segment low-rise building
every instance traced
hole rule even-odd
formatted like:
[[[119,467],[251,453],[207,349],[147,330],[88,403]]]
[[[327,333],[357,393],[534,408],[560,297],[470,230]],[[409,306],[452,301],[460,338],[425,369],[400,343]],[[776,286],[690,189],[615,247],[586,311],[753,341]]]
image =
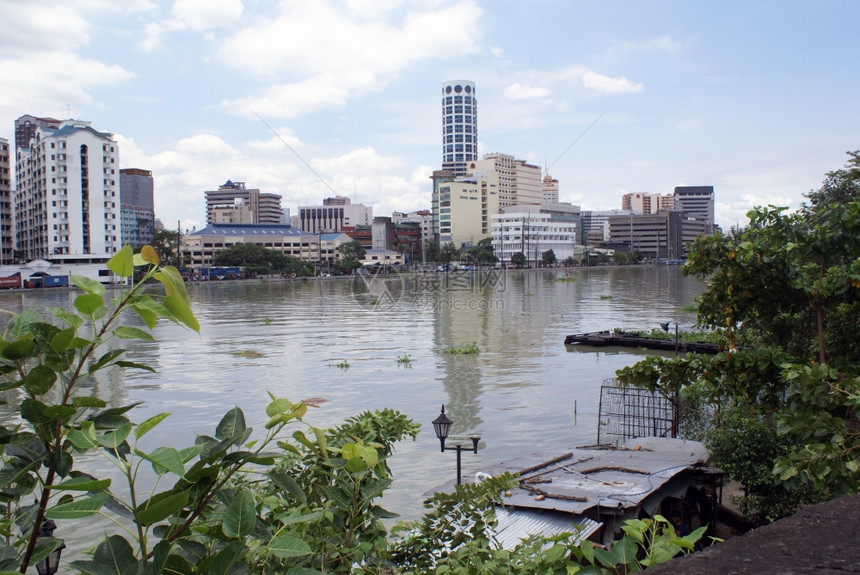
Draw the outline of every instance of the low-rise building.
[[[343,233],[323,234],[313,234],[288,225],[267,225],[239,224],[223,225],[215,224],[181,237],[183,267],[192,268],[213,266],[216,252],[237,244],[251,243],[295,257],[303,261],[314,264],[317,269],[333,269],[334,264],[340,257],[338,248],[341,244],[351,241],[350,237]]]
[[[493,216],[493,251],[503,265],[516,253],[522,253],[530,263],[536,267],[541,260],[544,252],[552,250],[558,262],[574,256],[581,223],[578,206],[554,203],[538,205],[521,205],[505,208],[504,213]]]

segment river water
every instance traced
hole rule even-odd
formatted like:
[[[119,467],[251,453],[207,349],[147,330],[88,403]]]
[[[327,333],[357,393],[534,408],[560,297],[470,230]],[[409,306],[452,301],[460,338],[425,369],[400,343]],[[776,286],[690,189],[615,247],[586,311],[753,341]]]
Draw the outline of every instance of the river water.
[[[193,308],[202,328],[199,334],[163,322],[154,329],[155,342],[125,342],[129,360],[152,365],[158,373],[111,371],[93,383],[93,394],[118,405],[144,402],[130,413],[136,422],[166,410],[173,414],[145,438],[148,445],[190,446],[197,434],[211,435],[224,412],[237,405],[244,410],[248,424],[262,430],[269,392],[294,401],[313,397],[327,400],[304,418],[311,426],[332,426],[364,410],[395,408],[423,425],[418,440],[399,443],[391,463],[395,480],[382,505],[410,520],[420,516],[424,492],[453,479],[456,472],[456,453],[441,453],[431,424],[443,403],[454,424],[452,435],[481,435],[479,453],[462,453],[464,476],[527,452],[589,444],[596,440],[599,387],[620,368],[641,359],[642,352],[631,350],[577,350],[563,346],[565,335],[613,328],[651,329],[666,321],[678,322],[682,330],[691,326],[695,318],[680,308],[691,305],[705,286],[671,266],[635,266],[560,270],[516,272],[459,272],[422,274],[385,279],[219,282],[188,285]],[[0,294],[0,308],[15,312],[25,307],[70,306],[75,292],[43,290]],[[451,354],[449,349],[475,343],[478,354]],[[110,475],[106,461],[87,463]]]

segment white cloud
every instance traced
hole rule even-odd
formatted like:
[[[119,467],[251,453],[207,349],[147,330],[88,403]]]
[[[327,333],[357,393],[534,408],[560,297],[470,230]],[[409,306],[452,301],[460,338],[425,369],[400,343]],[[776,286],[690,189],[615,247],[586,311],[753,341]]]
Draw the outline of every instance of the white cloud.
[[[299,83],[273,86],[264,90],[261,95],[230,101],[226,100],[221,103],[222,108],[231,113],[252,117],[256,114],[265,119],[272,118],[286,119],[299,117],[313,111],[342,107],[350,97],[372,88],[373,82],[372,76],[356,71],[345,75],[321,74]]]
[[[62,51],[73,50],[89,43],[90,23],[75,9],[63,4],[53,5],[48,10],[39,2],[25,2],[5,0],[0,3],[0,11],[3,15],[0,26],[0,48],[7,53],[27,53],[33,51]]]
[[[624,93],[633,93],[642,91],[645,88],[643,84],[631,81],[624,77],[614,78],[593,72],[588,72],[582,76],[583,85],[590,89],[611,94]]]
[[[243,3],[239,0],[176,0],[172,8],[171,13],[177,20],[183,23],[193,31],[204,31],[214,28],[233,25],[243,12]]]
[[[71,52],[43,52],[31,54],[17,60],[0,60],[0,78],[15,78],[14,90],[0,90],[0,123],[7,126],[16,118],[25,113],[40,115],[61,115],[62,106],[72,105],[73,109],[91,105],[94,101],[92,93],[96,88],[122,83],[134,77],[132,73],[118,66],[110,66],[97,61],[83,58]]]
[[[505,53],[503,48],[496,46],[494,46],[490,48],[490,52],[492,56],[497,57],[502,57]]]
[[[504,91],[505,97],[516,100],[527,100],[544,99],[551,95],[551,90],[544,88],[516,83],[507,87]]]
[[[231,66],[277,82],[251,97],[224,102],[223,106],[244,114],[253,109],[270,117],[293,118],[316,110],[340,108],[350,99],[382,87],[406,68],[422,60],[460,57],[478,52],[480,7],[471,0],[465,0],[448,7],[420,12],[414,11],[401,18],[392,12],[382,12],[381,8],[362,12],[375,20],[357,20],[350,18],[350,13],[327,1],[282,4],[282,12],[274,19],[254,22],[225,41],[220,52],[221,58]],[[353,3],[352,10],[362,7]]]

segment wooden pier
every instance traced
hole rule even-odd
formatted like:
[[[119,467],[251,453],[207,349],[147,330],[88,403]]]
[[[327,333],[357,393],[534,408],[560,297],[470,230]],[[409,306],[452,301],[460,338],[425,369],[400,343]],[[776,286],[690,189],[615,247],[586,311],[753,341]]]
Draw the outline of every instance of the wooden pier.
[[[602,331],[581,334],[567,335],[564,341],[564,345],[579,345],[597,347],[629,347],[672,351],[697,353],[716,354],[719,350],[719,345],[703,342],[683,342],[679,341],[642,338],[638,334],[615,331]]]

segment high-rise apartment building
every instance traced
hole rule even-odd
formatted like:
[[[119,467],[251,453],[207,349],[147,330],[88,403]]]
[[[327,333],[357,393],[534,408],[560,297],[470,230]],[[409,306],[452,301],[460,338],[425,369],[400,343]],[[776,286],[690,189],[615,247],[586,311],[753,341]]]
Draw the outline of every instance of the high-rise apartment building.
[[[135,250],[144,245],[152,244],[154,237],[154,181],[151,171],[134,168],[120,169],[120,197],[121,229],[122,245],[131,245]]]
[[[269,193],[261,193],[259,189],[253,189],[247,188],[244,182],[234,182],[229,180],[217,189],[205,192],[207,211],[207,224],[249,224],[280,225],[283,213],[281,209],[281,195]]]
[[[11,263],[13,255],[13,230],[12,211],[10,159],[11,153],[9,141],[4,138],[0,138],[0,265]]]
[[[465,176],[470,163],[478,160],[478,147],[477,102],[475,86],[474,82],[463,80],[455,80],[443,83],[442,90],[442,169],[453,172],[454,177]]]
[[[35,117],[31,115],[24,115],[15,120],[15,149],[24,148],[28,148],[30,144],[30,140],[34,138],[37,127],[59,128],[61,120],[46,117],[42,118]]]
[[[539,205],[543,200],[541,168],[518,159],[511,155],[502,153],[490,153],[484,155],[483,159],[473,162],[468,168],[468,173],[492,171],[498,173],[499,185],[499,204],[500,208],[516,205]]]
[[[93,129],[90,122],[64,120],[57,125],[37,124],[27,145],[16,149],[16,186],[13,203],[17,256],[24,261],[38,259],[69,262],[91,262],[110,257],[121,247],[119,181],[119,148],[111,134]]]

